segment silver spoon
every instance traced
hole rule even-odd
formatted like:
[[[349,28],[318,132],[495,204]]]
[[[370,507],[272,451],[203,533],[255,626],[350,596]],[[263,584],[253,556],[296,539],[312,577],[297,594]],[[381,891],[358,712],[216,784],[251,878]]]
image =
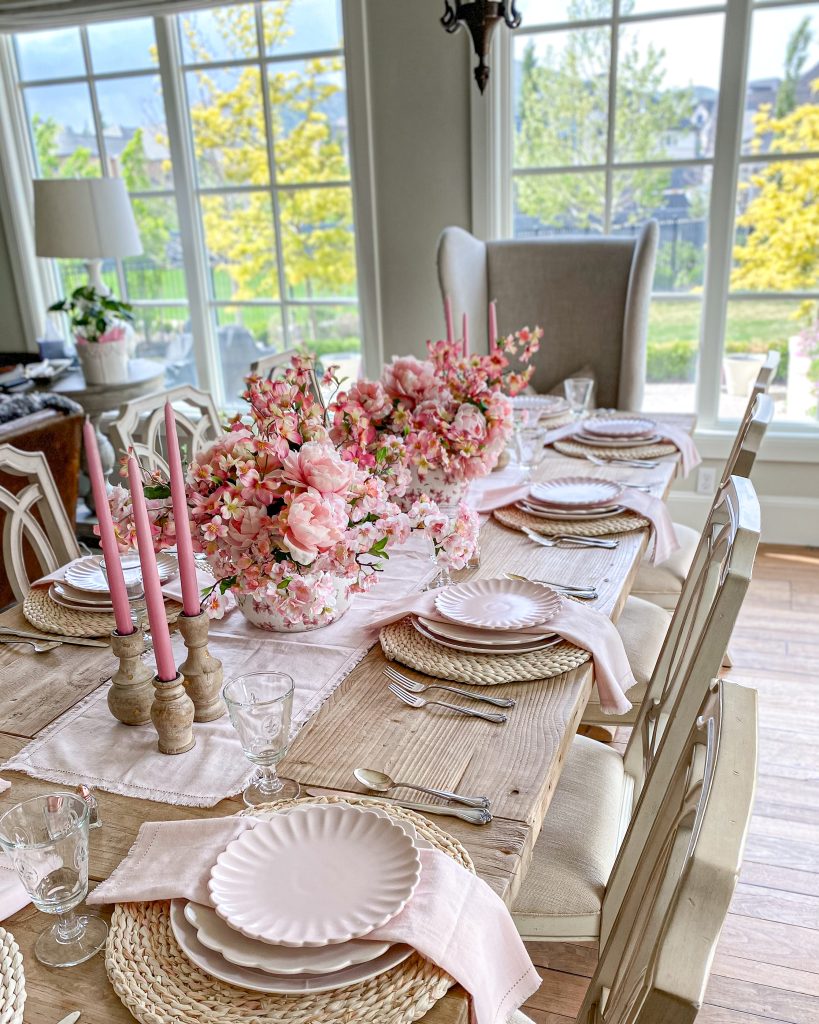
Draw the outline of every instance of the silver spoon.
[[[490,801],[485,797],[466,797],[449,791],[401,782],[395,782],[385,773],[373,769],[361,768],[356,768],[353,773],[358,782],[367,788],[377,792],[388,792],[395,788],[406,788],[459,803],[471,807],[490,807]]]

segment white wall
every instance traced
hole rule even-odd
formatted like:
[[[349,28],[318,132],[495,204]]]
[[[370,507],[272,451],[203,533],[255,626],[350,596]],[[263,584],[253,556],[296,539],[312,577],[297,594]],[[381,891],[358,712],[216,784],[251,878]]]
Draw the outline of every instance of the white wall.
[[[26,341],[20,309],[15,289],[11,262],[4,232],[0,223],[0,352],[24,352],[29,348]]]

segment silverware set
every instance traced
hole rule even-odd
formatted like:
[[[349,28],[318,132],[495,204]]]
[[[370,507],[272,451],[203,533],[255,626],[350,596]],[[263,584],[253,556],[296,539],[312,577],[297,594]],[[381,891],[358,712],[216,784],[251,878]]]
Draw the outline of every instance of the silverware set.
[[[486,796],[476,797],[463,796],[451,791],[404,782],[395,782],[387,774],[374,769],[356,768],[353,773],[358,782],[370,790],[385,793],[397,788],[405,788],[413,790],[470,807],[477,807],[488,808],[491,804]]]
[[[618,466],[628,466],[638,468],[656,468],[659,464],[659,460],[645,459],[611,458],[604,459],[590,454],[584,454],[583,459],[591,462],[595,465],[604,467],[613,465]]]
[[[535,583],[547,586],[558,592],[574,598],[588,600],[594,600],[599,596],[596,588],[592,585],[585,587],[577,587],[552,581],[541,579],[534,579],[523,575],[507,572],[503,574],[507,579]]]
[[[422,694],[431,689],[437,689],[444,690],[457,695],[493,705],[497,707],[510,708],[515,706],[515,700],[506,698],[499,698],[477,693],[451,685],[434,683],[424,684],[412,679],[390,666],[385,666],[384,673],[388,679],[402,688],[415,694]]]
[[[55,646],[62,644],[103,648],[109,647],[109,643],[105,641],[82,637],[65,636],[56,634],[50,634],[32,631],[13,629],[9,627],[0,627],[0,642],[12,643],[27,642],[34,640]],[[41,650],[53,649],[50,647],[45,647]]]
[[[613,549],[618,546],[618,540],[570,535],[559,535],[545,536],[537,533],[528,527],[524,527],[522,532],[533,542],[545,547],[574,546]]]
[[[470,717],[474,717],[500,724],[507,722],[508,718],[504,713],[485,712],[446,702],[429,700],[407,690],[402,686],[395,683],[389,683],[387,688],[401,701],[412,708],[419,709],[429,706],[438,706],[461,714]]]

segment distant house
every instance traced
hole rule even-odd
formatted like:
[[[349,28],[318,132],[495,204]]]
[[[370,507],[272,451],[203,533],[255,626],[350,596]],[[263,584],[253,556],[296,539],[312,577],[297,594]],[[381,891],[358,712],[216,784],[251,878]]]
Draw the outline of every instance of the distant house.
[[[58,132],[56,141],[58,158],[66,158],[78,149],[85,149],[95,156],[99,157],[97,138],[95,132],[87,127],[79,130],[66,126],[61,126]],[[109,165],[109,173],[118,174],[122,152],[140,128],[117,125],[106,125],[104,129],[105,150]],[[169,151],[166,145],[157,140],[156,131],[147,126],[142,131],[142,142],[145,155],[147,172],[152,181],[162,182],[162,166],[169,158]]]

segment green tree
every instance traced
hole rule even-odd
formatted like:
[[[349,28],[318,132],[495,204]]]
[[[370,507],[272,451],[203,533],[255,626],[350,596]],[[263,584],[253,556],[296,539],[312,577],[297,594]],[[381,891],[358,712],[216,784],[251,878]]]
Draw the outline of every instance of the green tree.
[[[805,16],[788,39],[785,58],[784,76],[778,90],[774,110],[775,117],[782,118],[792,111],[796,105],[796,90],[807,59],[813,36],[810,16]]]
[[[61,157],[58,152],[58,138],[60,127],[52,117],[43,118],[36,112],[32,118],[32,130],[39,174],[45,178],[87,178],[99,176],[99,162],[87,147],[79,147],[70,154]]]

